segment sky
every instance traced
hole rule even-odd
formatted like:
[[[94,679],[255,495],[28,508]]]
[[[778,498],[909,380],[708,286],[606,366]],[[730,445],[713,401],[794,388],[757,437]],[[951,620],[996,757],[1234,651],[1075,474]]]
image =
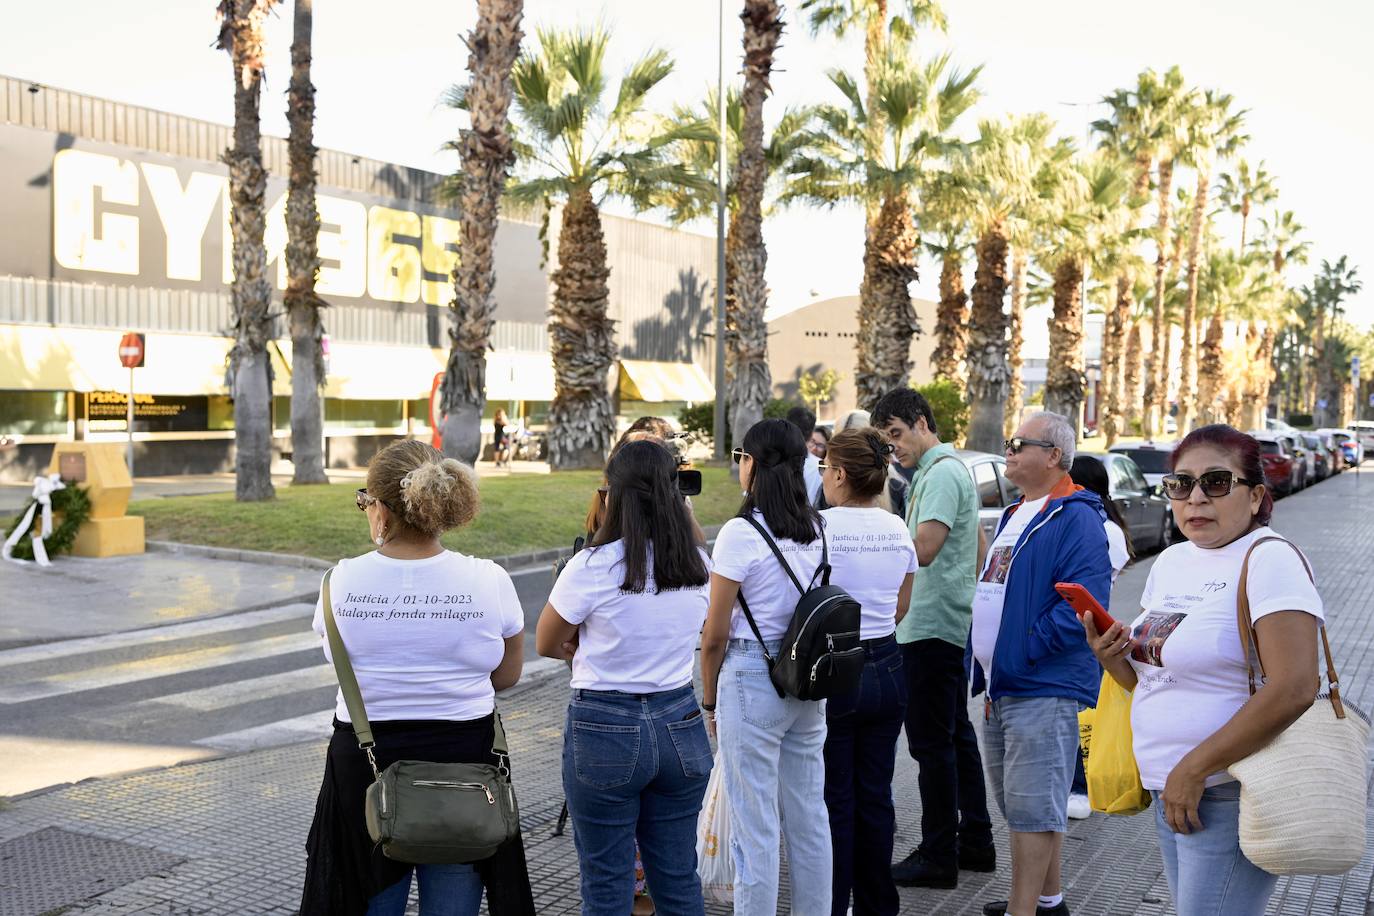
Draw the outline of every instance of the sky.
[[[1374,322],[1374,185],[1366,176],[1374,141],[1368,101],[1374,97],[1374,60],[1367,47],[1374,30],[1374,5],[1360,0],[1329,0],[1303,5],[1266,0],[1157,0],[1149,5],[1117,0],[946,0],[949,32],[921,36],[922,51],[949,50],[961,66],[984,65],[978,84],[984,97],[961,124],[960,133],[972,136],[979,118],[1044,111],[1057,120],[1061,134],[1084,142],[1089,121],[1106,114],[1100,98],[1115,88],[1133,85],[1139,70],[1179,65],[1191,84],[1228,91],[1248,113],[1246,157],[1278,176],[1282,208],[1294,210],[1313,244],[1310,267],[1292,269],[1289,282],[1302,283],[1320,261],[1348,254],[1361,267],[1367,289],[1348,303],[1349,316],[1361,326]],[[460,127],[459,115],[438,104],[445,87],[466,80],[467,51],[460,39],[476,21],[475,0],[316,0],[313,79],[318,89],[316,145],[440,172],[454,171],[457,157],[440,148]],[[229,56],[213,47],[217,31],[213,0],[170,0],[130,4],[77,0],[38,4],[0,0],[7,28],[0,30],[0,73],[224,124],[233,119]],[[601,20],[613,31],[608,63],[616,72],[650,46],[664,46],[676,59],[676,70],[649,99],[659,110],[701,98],[719,70],[718,3],[705,0],[525,0],[527,42],[539,27]],[[784,312],[822,298],[856,294],[862,273],[862,216],[854,207],[784,210],[765,223],[771,313]],[[857,73],[863,64],[860,39],[813,38],[791,1],[765,118],[769,122],[787,105],[838,99],[824,72],[835,65]],[[264,132],[284,137],[292,5],[281,3],[267,27],[267,86],[262,107]],[[741,28],[734,0],[726,9],[727,78],[739,70]],[[938,264],[924,257],[915,295],[937,299]],[[1028,318],[1028,356],[1043,348],[1043,323]],[[1235,239],[1237,225],[1223,218],[1223,237]],[[712,222],[689,227],[714,234]]]

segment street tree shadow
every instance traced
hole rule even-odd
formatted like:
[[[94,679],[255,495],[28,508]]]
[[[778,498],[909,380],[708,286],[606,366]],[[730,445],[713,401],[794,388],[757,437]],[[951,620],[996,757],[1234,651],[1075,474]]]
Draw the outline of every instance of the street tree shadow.
[[[808,367],[798,366],[794,369],[793,378],[786,380],[775,380],[775,397],[791,402],[802,403],[800,391],[800,379],[805,374],[818,375],[825,369],[821,363],[815,363]]]
[[[700,349],[705,342],[704,334],[710,329],[713,315],[707,299],[709,283],[699,275],[694,267],[678,271],[678,285],[664,296],[662,310],[654,317],[638,321],[632,327],[632,342],[622,345],[622,357],[635,359],[668,362],[694,362]]]

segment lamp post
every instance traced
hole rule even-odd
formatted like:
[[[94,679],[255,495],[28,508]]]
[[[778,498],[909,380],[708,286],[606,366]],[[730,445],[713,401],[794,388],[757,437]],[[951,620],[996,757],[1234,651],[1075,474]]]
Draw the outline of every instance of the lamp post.
[[[719,39],[717,176],[717,227],[716,250],[717,274],[716,285],[714,383],[716,402],[713,417],[714,458],[719,461],[725,458],[726,423],[725,368],[725,290],[726,268],[725,240],[726,184],[726,113],[727,103],[725,83],[725,0],[719,0]]]

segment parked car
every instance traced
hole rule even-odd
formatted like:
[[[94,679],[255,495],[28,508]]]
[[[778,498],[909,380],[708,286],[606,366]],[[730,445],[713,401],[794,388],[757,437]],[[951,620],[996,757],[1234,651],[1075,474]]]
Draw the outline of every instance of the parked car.
[[[1349,424],[1350,430],[1356,434],[1361,445],[1364,455],[1374,454],[1374,421],[1366,421],[1356,420]]]
[[[1251,433],[1259,443],[1266,484],[1277,498],[1293,493],[1298,469],[1294,457],[1285,447],[1281,439],[1272,433],[1262,432]]]
[[[1006,460],[1004,456],[962,449],[956,451],[957,456],[962,460],[973,478],[979,501],[979,521],[989,543],[994,539],[999,521],[1005,508],[1021,499],[1021,489],[1005,477]]]
[[[1314,482],[1324,480],[1333,473],[1332,456],[1321,436],[1316,433],[1301,433],[1301,438],[1308,452],[1314,459]]]
[[[1275,433],[1293,457],[1298,469],[1295,481],[1294,492],[1304,489],[1315,480],[1315,459],[1303,443],[1300,432],[1294,431],[1287,433]]]
[[[1317,431],[1330,434],[1341,451],[1345,467],[1356,467],[1363,461],[1363,449],[1354,430],[1333,428],[1325,428]]]
[[[1112,454],[1122,454],[1130,457],[1144,476],[1147,483],[1154,487],[1158,487],[1163,477],[1171,471],[1172,454],[1178,442],[1145,442],[1141,443],[1115,445],[1108,452]]]
[[[1169,500],[1161,494],[1157,484],[1150,484],[1137,463],[1127,454],[1114,451],[1107,453],[1084,453],[1101,461],[1106,468],[1111,497],[1127,523],[1131,540],[1138,554],[1162,549],[1171,543],[1176,531]]]

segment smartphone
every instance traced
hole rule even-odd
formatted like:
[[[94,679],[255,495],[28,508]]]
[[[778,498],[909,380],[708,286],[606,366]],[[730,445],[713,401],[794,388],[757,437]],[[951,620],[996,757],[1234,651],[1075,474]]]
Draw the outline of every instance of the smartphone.
[[[1099,634],[1105,633],[1116,622],[1083,585],[1076,583],[1061,582],[1055,585],[1055,589],[1070,605],[1080,617],[1086,614],[1091,614]]]

